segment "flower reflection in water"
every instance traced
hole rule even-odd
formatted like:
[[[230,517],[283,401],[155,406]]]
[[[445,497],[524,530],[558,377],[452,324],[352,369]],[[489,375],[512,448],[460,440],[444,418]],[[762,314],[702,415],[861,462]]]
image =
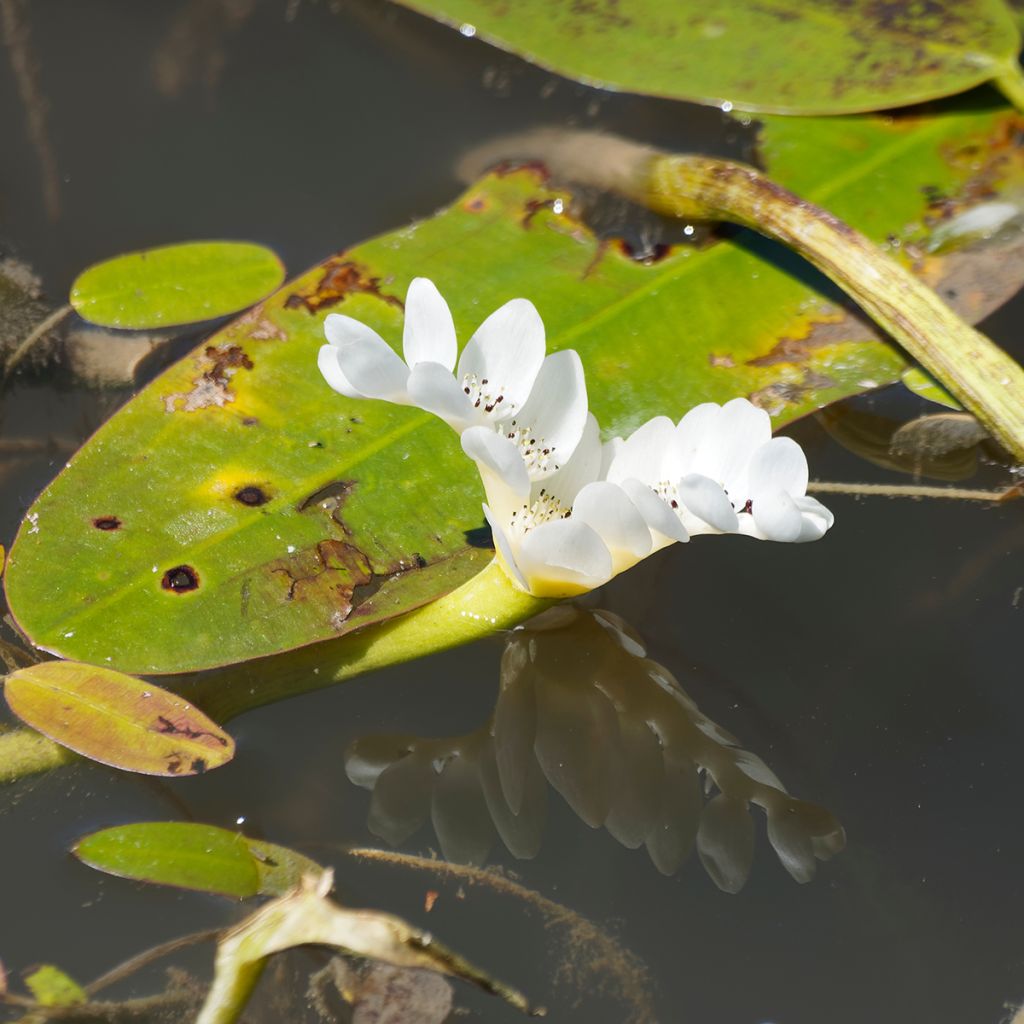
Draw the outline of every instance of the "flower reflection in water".
[[[369,826],[374,835],[400,846],[430,819],[446,859],[479,865],[486,860],[496,834],[515,857],[533,858],[541,846],[549,784],[590,827],[605,827],[627,849],[645,846],[656,868],[667,876],[677,871],[695,846],[702,864],[719,889],[738,893],[750,875],[756,839],[750,806],[759,806],[766,814],[768,838],[783,866],[800,883],[812,879],[817,863],[844,849],[846,833],[827,810],[790,796],[768,765],[704,715],[664,667],[646,658],[641,640],[618,616],[561,605],[509,635],[501,663],[500,691],[493,716],[482,728],[465,736],[437,739],[378,734],[356,740],[345,756],[350,781],[372,791]]]

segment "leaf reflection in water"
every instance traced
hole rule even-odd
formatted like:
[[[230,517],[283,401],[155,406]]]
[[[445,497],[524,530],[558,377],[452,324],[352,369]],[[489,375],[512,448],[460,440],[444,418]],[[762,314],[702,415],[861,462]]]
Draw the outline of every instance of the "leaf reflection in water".
[[[375,835],[396,846],[405,842],[430,818],[445,859],[479,865],[487,859],[496,834],[514,857],[531,858],[540,850],[549,784],[564,798],[576,815],[592,828],[603,827],[626,848],[645,846],[655,867],[666,876],[678,870],[695,846],[701,863],[719,889],[735,893],[744,887],[751,869],[756,841],[751,804],[766,812],[768,838],[784,868],[800,883],[813,878],[817,864],[844,849],[846,833],[830,811],[790,796],[769,766],[701,712],[665,667],[648,659],[641,640],[625,622],[612,613],[559,606],[509,634],[501,663],[500,689],[494,713],[483,727],[464,736],[435,739],[403,735],[374,735],[358,738],[346,753],[346,770],[350,781],[372,792],[368,826]]]

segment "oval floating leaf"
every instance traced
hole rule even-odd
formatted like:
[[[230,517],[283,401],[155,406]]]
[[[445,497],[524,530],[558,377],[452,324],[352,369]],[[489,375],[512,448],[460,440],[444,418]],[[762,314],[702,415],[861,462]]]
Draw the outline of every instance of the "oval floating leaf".
[[[91,867],[120,877],[243,898],[259,895],[280,895],[295,888],[304,876],[322,874],[324,869],[313,861],[296,852],[275,844],[249,839],[243,835],[210,825],[173,822],[154,822],[115,826],[84,837],[72,849],[73,854]]]
[[[250,243],[212,241],[179,244],[124,254],[92,266],[79,275],[71,288],[70,303],[83,319],[101,326],[130,329],[169,327],[223,316],[247,308],[273,291],[284,280],[284,267],[274,252],[262,246]]]
[[[541,0],[496,4],[491,0],[398,0],[405,5],[562,74],[596,86],[756,111],[796,114],[861,112],[905,105],[954,94],[1003,75],[1020,80],[1016,63],[1021,41],[1015,18],[1001,0],[932,0],[928,4],[880,3],[875,0],[673,0],[628,0],[624,2],[556,4]]]
[[[195,775],[224,764],[234,756],[234,741],[205,715],[175,695],[111,669],[67,661],[50,661],[22,668],[7,677],[4,688],[9,707],[24,722],[59,743],[91,759],[126,770],[152,775],[173,776]]]
[[[394,617],[449,592],[489,562],[478,477],[449,428],[420,411],[372,401],[347,400],[328,389],[314,368],[326,314],[340,311],[367,322],[397,347],[402,335],[402,300],[411,277],[431,276],[450,302],[459,336],[465,342],[486,314],[517,294],[532,298],[546,322],[549,349],[576,348],[586,367],[591,406],[609,433],[625,434],[656,413],[678,417],[695,404],[746,395],[770,412],[778,426],[849,395],[897,381],[907,362],[792,254],[747,232],[702,249],[686,246],[635,258],[619,243],[600,240],[570,213],[572,195],[554,189],[535,168],[487,176],[435,218],[353,248],[305,274],[220,332],[142,391],[100,430],[29,510],[10,552],[5,584],[10,609],[35,644],[65,656],[137,672],[179,672],[246,660],[341,635]],[[1024,187],[1024,153],[1016,142],[1016,119],[1005,112],[965,109],[892,118],[767,119],[761,155],[773,177],[877,239],[925,240],[929,224],[970,197]],[[985,248],[929,255],[918,269],[930,284],[954,291],[957,311],[974,323],[1016,290],[1024,273],[1024,255],[996,236]]]

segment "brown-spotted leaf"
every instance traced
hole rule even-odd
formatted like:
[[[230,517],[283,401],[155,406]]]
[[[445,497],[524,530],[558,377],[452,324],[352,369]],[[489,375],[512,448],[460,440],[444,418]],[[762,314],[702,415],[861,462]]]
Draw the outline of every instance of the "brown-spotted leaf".
[[[80,663],[53,661],[22,668],[7,677],[4,689],[9,708],[23,721],[45,735],[84,756],[121,769],[159,776],[196,775],[228,762],[234,755],[234,740],[206,716],[174,694],[114,670]]]

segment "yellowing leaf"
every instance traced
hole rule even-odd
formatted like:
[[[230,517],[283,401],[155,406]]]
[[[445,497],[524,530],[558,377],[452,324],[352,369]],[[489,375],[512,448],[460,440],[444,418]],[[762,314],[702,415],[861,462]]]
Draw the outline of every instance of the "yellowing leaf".
[[[228,762],[234,755],[234,741],[204,714],[175,695],[112,669],[71,662],[54,661],[28,666],[6,677],[5,696],[12,711],[29,725],[59,743],[91,759],[126,770],[152,775],[173,776],[195,775]]]
[[[64,1007],[83,1003],[87,1001],[87,994],[74,980],[53,965],[42,965],[25,977],[25,984],[41,1006]]]
[[[83,319],[107,327],[137,329],[172,326],[220,317],[247,308],[274,290],[284,280],[284,268],[278,257],[268,248],[250,243],[228,242],[193,242],[133,252],[93,265],[78,276],[71,289],[70,303]]]

